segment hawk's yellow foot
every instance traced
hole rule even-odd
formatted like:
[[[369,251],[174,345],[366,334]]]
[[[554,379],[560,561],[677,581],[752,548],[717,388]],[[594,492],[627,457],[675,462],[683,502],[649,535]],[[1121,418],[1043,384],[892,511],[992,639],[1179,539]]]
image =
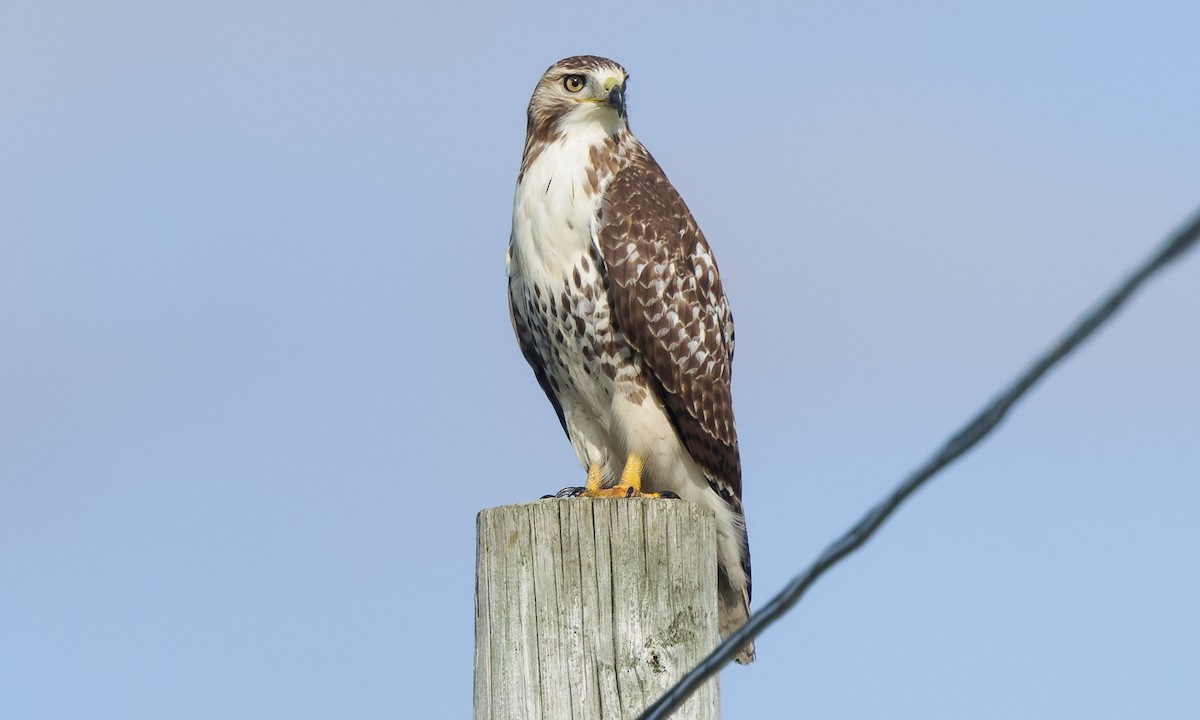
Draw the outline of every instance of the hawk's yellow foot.
[[[552,495],[543,495],[542,499],[562,498],[586,496],[594,496],[589,493],[600,491],[601,474],[600,466],[594,463],[589,466],[587,478],[585,487],[569,486],[564,488]]]
[[[629,498],[634,497],[679,499],[676,493],[668,491],[644,494],[641,490],[641,474],[644,464],[643,458],[635,454],[629,454],[620,479],[617,485],[607,488],[601,487],[600,467],[596,464],[589,465],[586,487],[566,487],[553,496],[544,496],[544,498],[586,497],[607,498]]]

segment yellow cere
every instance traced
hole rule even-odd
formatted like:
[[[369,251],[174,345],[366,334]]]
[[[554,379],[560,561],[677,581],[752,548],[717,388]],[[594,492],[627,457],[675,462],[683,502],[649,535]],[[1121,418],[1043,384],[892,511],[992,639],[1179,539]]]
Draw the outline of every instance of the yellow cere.
[[[619,82],[616,77],[609,77],[604,81],[603,86],[605,93],[605,97],[594,98],[586,97],[579,97],[575,98],[576,101],[581,103],[586,102],[601,104],[605,103],[607,95]]]

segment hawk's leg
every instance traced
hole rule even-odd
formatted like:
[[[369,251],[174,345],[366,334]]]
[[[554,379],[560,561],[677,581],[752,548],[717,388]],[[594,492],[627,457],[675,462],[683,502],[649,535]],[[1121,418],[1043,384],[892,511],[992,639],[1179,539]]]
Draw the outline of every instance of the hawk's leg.
[[[571,486],[566,487],[554,494],[542,496],[542,499],[563,498],[586,496],[594,497],[596,492],[600,492],[601,474],[601,469],[598,464],[592,463],[589,467],[585,487]]]
[[[593,463],[589,468],[585,487],[566,487],[553,496],[544,496],[545,498],[584,497],[627,498],[633,497],[678,499],[678,494],[668,491],[653,493],[642,493],[641,488],[641,475],[645,462],[639,455],[631,453],[628,457],[618,484],[608,488],[602,487],[600,466]]]

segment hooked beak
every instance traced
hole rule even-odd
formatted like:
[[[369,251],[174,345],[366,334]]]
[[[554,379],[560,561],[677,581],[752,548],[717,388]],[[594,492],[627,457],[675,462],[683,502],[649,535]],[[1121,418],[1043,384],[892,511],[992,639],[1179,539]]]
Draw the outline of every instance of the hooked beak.
[[[619,85],[614,85],[609,91],[605,103],[616,111],[621,118],[626,118],[626,110],[623,86]]]

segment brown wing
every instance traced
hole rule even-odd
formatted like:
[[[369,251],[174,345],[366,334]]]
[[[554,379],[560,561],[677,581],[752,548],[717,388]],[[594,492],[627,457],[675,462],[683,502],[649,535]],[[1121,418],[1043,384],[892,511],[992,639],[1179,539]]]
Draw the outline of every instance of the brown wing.
[[[598,242],[608,272],[610,300],[615,324],[641,356],[661,387],[662,399],[689,454],[721,487],[717,491],[740,498],[740,461],[730,393],[731,365],[734,347],[733,322],[711,251],[682,199],[649,153],[643,153],[616,174],[606,191],[598,224]]]

